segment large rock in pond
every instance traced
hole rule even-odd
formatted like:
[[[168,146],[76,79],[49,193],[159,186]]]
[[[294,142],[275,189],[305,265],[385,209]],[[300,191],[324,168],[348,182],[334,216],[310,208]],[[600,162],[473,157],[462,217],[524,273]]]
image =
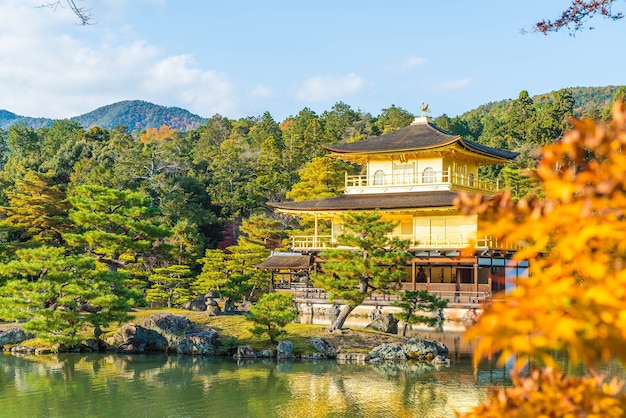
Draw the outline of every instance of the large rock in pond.
[[[381,314],[377,315],[373,321],[365,327],[367,328],[387,333],[396,334],[398,333],[398,320],[390,313],[386,314]]]
[[[293,358],[295,357],[293,348],[293,344],[291,341],[285,340],[286,341],[281,341],[278,343],[277,350],[277,359],[288,359]]]
[[[18,327],[13,327],[1,332],[0,333],[0,347],[7,345],[19,344],[29,339],[34,338],[33,334],[25,331]]]
[[[166,338],[170,345],[175,342],[181,337],[184,336],[185,332],[193,329],[193,324],[187,317],[180,315],[176,315],[165,312],[163,313],[153,314],[144,320],[143,325],[146,329],[154,330],[159,334]]]
[[[382,344],[371,350],[371,351],[365,358],[365,362],[397,361],[406,361],[407,357],[405,352],[402,347],[398,344]]]
[[[336,355],[336,350],[334,346],[327,340],[323,338],[313,337],[310,341],[314,349],[321,353],[328,358],[334,358]]]
[[[446,359],[449,351],[446,346],[439,342],[420,339],[411,339],[401,344],[382,344],[376,347],[367,355],[365,360],[369,362],[394,361],[404,361],[409,360],[426,363],[450,364]]]
[[[233,356],[233,358],[238,359],[252,359],[257,358],[257,355],[253,349],[249,346],[239,346],[237,347],[237,351]]]
[[[113,347],[116,351],[124,353],[142,353],[148,351],[166,351],[168,346],[168,341],[154,330],[149,330],[142,326],[134,324],[125,324],[113,337],[107,340],[108,345]]]
[[[186,331],[184,336],[178,339],[176,346],[177,353],[182,354],[205,355],[217,355],[220,347],[220,339],[218,333],[213,330],[207,330],[205,331]]]
[[[449,353],[448,349],[444,344],[440,342],[421,339],[410,339],[403,344],[403,348],[409,360],[415,360],[423,362],[431,362],[435,357],[440,356],[446,357]]]

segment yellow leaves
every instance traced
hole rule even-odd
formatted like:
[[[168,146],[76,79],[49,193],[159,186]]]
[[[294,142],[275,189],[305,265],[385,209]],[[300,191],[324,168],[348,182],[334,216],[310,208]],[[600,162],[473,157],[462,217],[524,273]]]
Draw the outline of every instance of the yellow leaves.
[[[521,378],[517,376],[513,376],[514,387],[496,389],[490,393],[484,403],[467,414],[458,414],[459,417],[469,418],[476,417],[589,417],[605,418],[622,417],[626,411],[626,398],[622,390],[622,383],[615,380],[607,383],[603,382],[601,377],[568,377],[550,367],[539,370],[534,370],[529,377]]]
[[[554,365],[553,351],[565,349],[574,361],[582,360],[592,371],[597,362],[615,357],[626,363],[626,157],[623,152],[626,141],[626,106],[619,104],[614,107],[614,121],[606,126],[588,121],[574,121],[575,130],[566,134],[562,141],[543,148],[543,158],[534,174],[544,189],[545,201],[532,197],[521,199],[515,206],[506,193],[489,201],[483,198],[462,198],[458,201],[491,220],[488,232],[503,242],[527,244],[515,257],[531,259],[530,278],[519,281],[519,287],[501,302],[496,302],[486,309],[475,326],[466,332],[468,337],[477,339],[476,359],[500,353],[500,361],[515,359],[515,368],[519,370],[525,358],[539,359],[547,365]],[[528,379],[515,379],[515,386],[490,395],[486,403],[467,416],[595,416],[599,417],[624,416],[626,403],[619,382],[604,384],[596,378],[568,378],[553,370],[546,369],[534,372]]]

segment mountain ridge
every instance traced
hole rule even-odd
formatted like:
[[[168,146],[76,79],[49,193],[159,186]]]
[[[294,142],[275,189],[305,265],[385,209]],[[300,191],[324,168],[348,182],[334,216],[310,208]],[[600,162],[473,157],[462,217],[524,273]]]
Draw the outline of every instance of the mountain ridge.
[[[112,129],[118,126],[126,126],[132,131],[150,128],[157,128],[163,125],[181,131],[192,130],[207,123],[208,118],[199,116],[183,108],[163,106],[142,100],[125,100],[103,106],[89,112],[68,119],[78,123],[86,129],[96,126],[108,129]],[[569,87],[576,101],[575,110],[576,115],[585,114],[604,107],[611,102],[612,96],[619,86],[602,86],[598,87]],[[22,123],[35,129],[51,125],[57,119],[22,116],[6,110],[0,109],[0,129],[8,129],[11,125]],[[497,101],[489,102],[467,111],[458,116],[462,117],[474,113],[486,113],[493,107],[507,103],[514,99],[504,99]],[[547,93],[539,94],[532,96],[533,101],[548,101],[555,90]]]
[[[168,107],[141,100],[125,100],[100,107],[90,112],[67,119],[77,122],[86,129],[96,126],[108,129],[112,129],[120,125],[128,127],[130,131],[150,128],[157,128],[165,124],[173,129],[184,131],[191,130],[206,123],[208,119],[199,116],[179,107]],[[22,123],[36,129],[48,126],[58,119],[44,118],[36,118],[18,115],[12,112],[0,108],[0,128],[5,129],[15,124]]]

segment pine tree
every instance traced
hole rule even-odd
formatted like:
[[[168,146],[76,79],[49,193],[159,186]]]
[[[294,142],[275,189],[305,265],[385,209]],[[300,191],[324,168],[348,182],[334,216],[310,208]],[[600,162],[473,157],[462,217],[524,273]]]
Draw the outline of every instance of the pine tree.
[[[259,335],[267,332],[271,342],[276,342],[276,338],[285,331],[281,329],[289,323],[295,320],[297,313],[292,299],[290,295],[279,293],[266,293],[255,303],[251,305],[249,319],[257,325],[250,330],[255,334]]]
[[[15,180],[15,188],[5,191],[9,203],[8,207],[0,207],[0,228],[4,228],[11,233],[16,242],[17,246],[21,246],[25,243],[32,246],[38,243],[48,243],[56,245],[63,245],[62,234],[70,228],[71,223],[68,218],[68,212],[70,205],[67,201],[64,188],[54,182],[55,174],[50,172],[46,174],[24,169],[21,177]]]
[[[37,248],[21,249],[16,251],[16,258],[0,267],[0,279],[4,280],[0,290],[0,316],[5,320],[26,320],[25,329],[33,332],[39,337],[49,342],[75,345],[81,340],[88,324],[94,328],[95,332],[112,321],[126,320],[128,310],[132,302],[120,285],[117,275],[95,270],[95,260],[90,256],[69,254],[64,247],[41,246]]]
[[[448,301],[441,299],[436,295],[424,290],[419,290],[415,291],[405,291],[399,293],[399,300],[392,304],[402,309],[402,312],[394,314],[395,318],[404,322],[404,326],[402,332],[402,336],[406,336],[406,332],[409,324],[425,324],[429,326],[435,326],[442,318],[432,315],[436,312],[439,312],[447,306]]]
[[[382,216],[378,211],[349,213],[342,218],[347,232],[337,237],[337,244],[354,249],[339,249],[327,250],[321,254],[322,259],[327,260],[321,266],[323,274],[316,278],[316,285],[324,289],[328,294],[331,301],[340,300],[345,304],[342,308],[339,316],[330,326],[331,331],[341,329],[349,314],[369,296],[374,292],[386,293],[395,290],[396,284],[402,281],[406,275],[405,271],[399,268],[406,265],[409,254],[405,250],[407,243],[396,238],[388,238],[397,224],[393,221],[381,221]]]
[[[151,201],[146,195],[128,190],[115,190],[100,186],[79,186],[71,192],[69,200],[73,207],[70,211],[70,217],[79,229],[79,233],[64,234],[64,237],[71,246],[95,256],[97,260],[105,265],[110,272],[114,272],[130,263],[136,263],[148,256],[162,254],[166,248],[163,241],[171,232],[157,221],[159,210],[151,206]]]
[[[182,265],[173,265],[168,267],[154,268],[153,271],[155,273],[150,276],[150,282],[153,284],[147,289],[146,300],[148,302],[165,303],[168,308],[172,307],[174,303],[179,304],[185,303],[193,298],[190,291],[190,281],[191,271],[188,266]]]

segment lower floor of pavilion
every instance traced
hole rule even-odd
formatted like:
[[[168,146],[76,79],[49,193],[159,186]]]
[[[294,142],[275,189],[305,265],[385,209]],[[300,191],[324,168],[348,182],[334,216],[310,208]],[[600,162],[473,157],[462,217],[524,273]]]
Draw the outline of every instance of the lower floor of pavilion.
[[[493,300],[515,288],[518,281],[528,276],[529,261],[518,261],[513,258],[513,252],[484,250],[471,256],[463,256],[457,251],[426,250],[414,253],[410,263],[404,268],[407,272],[405,280],[397,285],[398,290],[424,290],[448,301],[448,307],[477,307]],[[270,290],[287,291],[292,292],[297,302],[323,303],[329,299],[324,291],[315,287],[315,277],[323,268],[323,264],[315,254],[285,253],[275,253],[258,267],[271,270],[271,279]],[[391,304],[397,296],[373,293],[364,304],[384,305]],[[293,261],[295,256],[299,258],[300,264],[296,266]]]

